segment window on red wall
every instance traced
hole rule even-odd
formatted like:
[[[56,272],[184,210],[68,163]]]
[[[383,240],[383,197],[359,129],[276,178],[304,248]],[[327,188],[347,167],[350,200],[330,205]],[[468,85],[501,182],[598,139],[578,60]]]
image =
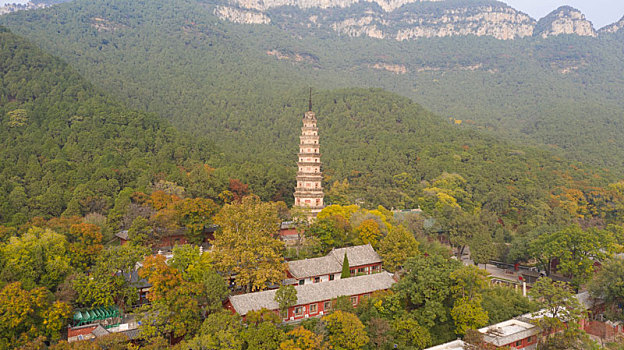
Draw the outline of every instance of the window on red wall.
[[[353,306],[357,305],[358,300],[357,296],[352,296],[350,299],[352,303]]]
[[[294,312],[295,315],[297,316],[302,314],[304,310],[304,308],[302,307],[295,307]]]
[[[324,310],[327,311],[331,310],[332,306],[332,302],[331,301],[328,301],[324,302]]]
[[[518,340],[517,342],[516,340],[515,347],[518,348],[522,347],[522,340]]]
[[[309,308],[309,312],[312,313],[316,313],[317,311],[317,304],[310,304]]]

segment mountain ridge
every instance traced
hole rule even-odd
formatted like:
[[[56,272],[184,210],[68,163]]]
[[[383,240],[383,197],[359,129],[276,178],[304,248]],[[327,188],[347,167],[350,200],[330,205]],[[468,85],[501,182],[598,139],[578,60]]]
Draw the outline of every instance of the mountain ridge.
[[[615,33],[624,27],[624,19],[595,30],[593,25],[579,10],[568,6],[561,6],[539,20],[500,1],[492,0],[469,1],[465,0],[209,0],[205,2],[214,6],[214,14],[223,20],[241,24],[274,24],[282,26],[291,26],[292,9],[320,12],[306,17],[296,16],[299,25],[305,27],[326,27],[347,36],[367,36],[378,39],[413,40],[424,38],[473,35],[478,36],[490,36],[500,40],[511,40],[534,36],[549,37],[566,34],[595,37],[599,35]],[[0,7],[0,15],[22,10],[28,10],[51,6],[72,0],[45,0],[43,1],[30,1],[24,5]],[[348,10],[352,8],[365,8],[364,12],[359,13]],[[286,17],[280,9],[288,9]],[[336,13],[343,17],[336,21]]]
[[[284,0],[231,0],[222,2],[210,2],[218,5],[214,12],[219,18],[237,23],[258,24],[266,24],[271,23],[280,27],[321,28],[329,29],[344,35],[355,37],[366,36],[378,39],[413,40],[424,38],[475,35],[473,36],[489,36],[501,40],[511,40],[534,36],[549,37],[567,34],[596,37],[599,33],[580,11],[568,6],[562,6],[538,21],[526,14],[502,2],[486,0],[478,1],[452,0],[425,1],[421,0],[398,0],[394,1],[374,0],[359,1],[353,0],[306,0],[302,1]]]

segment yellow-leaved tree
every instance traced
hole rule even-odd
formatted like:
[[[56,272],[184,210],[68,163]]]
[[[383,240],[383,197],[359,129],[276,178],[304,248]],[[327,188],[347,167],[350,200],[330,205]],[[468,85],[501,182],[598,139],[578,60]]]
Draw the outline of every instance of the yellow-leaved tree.
[[[283,261],[284,243],[277,236],[280,223],[278,212],[278,204],[270,202],[264,204],[255,194],[243,198],[240,203],[227,204],[215,215],[214,222],[221,228],[215,235],[212,255],[215,267],[219,271],[226,277],[235,277],[236,284],[247,291],[264,290],[268,285],[281,282],[285,275],[286,265]]]
[[[13,282],[5,286],[0,291],[0,349],[18,348],[29,339],[44,337],[51,340],[58,340],[61,336],[61,331],[65,325],[66,320],[71,314],[71,308],[68,304],[61,302],[51,302],[52,297],[47,289],[43,287],[26,290],[22,288],[21,282]]]
[[[419,253],[418,247],[419,243],[415,238],[413,234],[407,230],[404,226],[394,226],[389,232],[387,236],[380,242],[378,251],[383,260],[385,269],[391,272],[395,271],[403,266],[407,259]]]
[[[327,339],[331,348],[348,350],[353,349],[360,349],[369,342],[369,338],[367,334],[364,326],[357,316],[348,312],[336,311],[322,318],[323,323],[327,332]]]

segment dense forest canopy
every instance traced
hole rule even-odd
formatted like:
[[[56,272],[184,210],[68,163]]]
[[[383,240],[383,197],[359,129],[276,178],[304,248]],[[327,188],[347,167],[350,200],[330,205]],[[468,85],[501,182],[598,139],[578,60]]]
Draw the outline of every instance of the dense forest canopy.
[[[127,187],[147,189],[164,180],[184,187],[192,196],[205,196],[219,201],[219,194],[229,186],[228,179],[239,179],[265,200],[283,200],[291,204],[294,185],[295,158],[304,91],[295,90],[278,97],[269,91],[266,96],[245,100],[233,93],[233,99],[205,99],[206,105],[224,105],[221,111],[193,121],[204,125],[205,135],[183,136],[149,114],[128,110],[100,93],[62,62],[49,56],[5,31],[3,68],[8,73],[3,76],[3,127],[5,147],[3,167],[3,222],[21,223],[33,216],[84,215],[92,212],[106,214],[113,206],[116,194]],[[532,148],[518,148],[491,137],[450,124],[407,99],[381,90],[348,89],[315,92],[313,108],[318,114],[328,199],[330,203],[357,202],[366,207],[409,208],[427,204],[426,190],[439,191],[440,186],[461,187],[472,207],[487,206],[516,225],[545,220],[555,198],[571,189],[581,191],[583,196],[591,196],[596,186],[604,186],[615,179],[608,173],[592,171]],[[237,84],[218,90],[220,94],[236,90]],[[445,185],[448,174],[455,174],[456,179]],[[18,84],[26,78],[29,84]],[[253,108],[254,118],[248,117]]]
[[[2,199],[0,206],[0,221],[4,223],[21,224],[34,216],[84,215],[90,212],[105,212],[111,208],[117,193],[127,187],[148,188],[155,182],[180,174],[179,167],[188,167],[208,161],[215,153],[213,143],[189,139],[154,115],[131,110],[103,94],[62,61],[43,52],[26,41],[1,28],[0,35],[0,122],[2,126],[0,130],[0,191]]]
[[[226,31],[189,34],[184,28],[174,32],[142,31],[158,21],[141,19],[162,12],[150,11],[125,17],[123,24],[141,29],[130,35],[135,41],[128,48],[132,63],[122,65],[130,77],[140,58],[154,62],[169,62],[171,68],[141,70],[141,76],[154,79],[162,73],[175,77],[177,93],[171,93],[168,98],[186,100],[184,119],[171,118],[178,126],[196,130],[193,136],[181,135],[151,115],[127,110],[85,82],[65,64],[42,53],[6,31],[3,66],[8,73],[3,78],[3,116],[6,150],[3,154],[4,198],[2,221],[18,224],[33,216],[83,215],[91,212],[106,214],[113,206],[116,193],[127,187],[146,189],[164,180],[184,187],[189,195],[208,197],[220,202],[219,194],[229,187],[229,179],[239,179],[264,200],[282,200],[292,204],[297,142],[305,98],[304,80],[293,83],[286,80],[286,73],[297,71],[297,67],[282,71],[274,64],[234,66],[228,59],[235,55],[229,50],[218,51],[215,45],[241,45],[232,40],[210,46],[211,36],[225,35]],[[390,208],[434,207],[431,196],[442,196],[460,188],[463,199],[470,209],[484,207],[509,221],[514,227],[545,222],[552,209],[580,197],[589,204],[567,209],[574,216],[583,215],[589,205],[600,206],[602,202],[593,200],[616,177],[608,172],[588,169],[581,164],[574,164],[537,149],[512,145],[436,116],[406,98],[377,89],[346,89],[329,91],[321,90],[313,94],[313,108],[318,114],[328,203],[357,203],[370,208],[380,205]],[[201,74],[216,75],[212,79],[186,82],[191,73],[177,57],[176,45],[188,46],[193,44],[205,51],[214,50],[230,56],[215,60],[216,67],[210,67],[210,56],[187,58],[207,65]],[[103,61],[121,59],[113,40],[125,40],[125,34],[113,32],[106,46],[112,53],[91,57],[100,61],[92,67],[115,68]],[[157,41],[139,40],[143,35],[188,37],[188,44],[176,37],[163,41],[173,46],[166,52],[157,51]],[[156,97],[165,92],[153,84],[167,84],[167,78],[141,85],[145,92]],[[165,115],[179,106],[172,100],[163,100],[162,110]],[[87,40],[100,40],[103,32],[93,29]],[[275,73],[275,80],[268,79],[255,68]],[[76,3],[74,10],[95,5],[91,3]],[[293,86],[290,91],[282,90],[280,83]],[[148,45],[144,56],[139,54],[141,45]],[[140,92],[124,87],[131,97]],[[107,80],[113,84],[126,84],[125,80]],[[152,49],[166,56],[157,60]],[[569,191],[577,191],[581,195],[570,198]],[[37,16],[48,16],[43,12],[32,12]],[[27,78],[30,84],[17,84]],[[251,73],[248,80],[239,78]]]
[[[312,15],[311,11],[287,7],[271,9],[277,14],[287,12],[294,22],[262,25],[235,24],[219,20],[213,13],[215,2],[189,0],[177,1],[151,1],[101,0],[97,1],[76,1],[40,11],[16,13],[0,18],[0,22],[68,61],[89,79],[132,106],[159,114],[186,130],[215,138],[241,133],[248,121],[262,122],[281,114],[283,104],[304,105],[302,93],[285,97],[289,91],[300,91],[310,85],[321,88],[364,86],[385,88],[412,98],[430,110],[462,122],[462,127],[477,127],[523,142],[542,144],[571,159],[621,172],[624,168],[622,105],[624,48],[618,35],[602,34],[597,38],[564,35],[544,39],[536,37],[504,41],[486,37],[457,37],[424,39],[400,42],[367,38],[352,38],[320,29],[297,27],[296,18]],[[246,144],[237,155],[248,159]],[[238,146],[225,137],[226,148]],[[386,71],[383,67],[398,70],[401,74]],[[283,140],[273,134],[272,140]],[[411,4],[417,7],[432,4]]]
[[[604,282],[624,280],[621,264],[611,256],[624,251],[624,184],[616,172],[571,161],[543,149],[515,144],[432,113],[409,99],[378,88],[325,88],[357,83],[358,70],[349,78],[316,65],[276,64],[273,57],[253,56],[262,44],[241,40],[248,34],[281,35],[275,28],[241,27],[219,22],[199,2],[119,1],[80,2],[26,14],[39,29],[53,26],[52,32],[27,31],[39,44],[61,32],[63,40],[52,50],[79,67],[79,71],[0,26],[0,312],[0,349],[21,346],[36,349],[129,348],[126,335],[114,334],[89,342],[62,342],[74,311],[113,307],[141,323],[136,341],[146,349],[165,349],[177,342],[178,349],[320,349],[324,348],[361,349],[422,348],[469,335],[475,329],[542,308],[566,309],[566,317],[544,317],[546,334],[565,328],[545,341],[587,348],[594,345],[580,328],[581,312],[570,289],[588,285],[594,296],[605,297],[608,320],[622,320],[622,293]],[[361,299],[356,310],[347,296],[331,300],[332,313],[310,318],[296,326],[284,324],[278,314],[265,309],[251,312],[243,319],[222,309],[229,294],[258,291],[283,283],[288,260],[323,256],[334,248],[370,244],[379,254],[387,271],[400,271],[401,279],[388,290]],[[298,139],[310,81],[318,87],[313,94],[313,109],[318,117],[327,207],[310,223],[291,209]],[[572,286],[541,278],[532,290],[533,302],[510,288],[491,285],[484,270],[459,262],[467,248],[475,265],[493,260],[529,264],[550,277],[557,273]],[[290,221],[307,236],[289,248],[277,236],[283,221]],[[319,56],[291,52],[296,61],[317,62]],[[279,288],[286,303],[293,304],[292,289]],[[352,278],[346,253],[341,278]],[[394,212],[388,209],[420,207],[422,211]],[[138,294],[140,282],[150,285],[147,295]],[[594,266],[598,260],[606,265],[599,273]],[[95,17],[84,17],[84,11],[97,11]],[[355,46],[367,41],[347,40]]]

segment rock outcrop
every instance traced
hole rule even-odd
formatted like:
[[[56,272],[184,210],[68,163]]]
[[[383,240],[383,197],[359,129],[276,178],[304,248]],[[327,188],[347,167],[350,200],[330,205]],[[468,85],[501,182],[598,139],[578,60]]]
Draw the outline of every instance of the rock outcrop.
[[[242,9],[234,7],[224,6],[217,6],[214,12],[220,19],[225,20],[236,23],[255,24],[267,24],[271,22],[270,18],[265,14],[261,12],[249,10]]]
[[[573,34],[581,36],[589,36],[593,37],[597,36],[597,33],[593,27],[592,23],[586,19],[584,15],[580,11],[569,6],[562,6],[540,20],[536,26],[534,35],[543,37],[544,38],[566,34]]]
[[[623,27],[624,29],[624,16],[623,18],[619,20],[619,21],[604,27],[599,30],[599,33],[604,33],[611,34],[619,32]]]
[[[332,30],[345,35],[355,37],[365,36],[380,39],[393,39],[399,41],[427,38],[459,36],[487,36],[502,40],[510,40],[538,35],[545,38],[562,34],[574,34],[584,36],[596,36],[597,32],[581,12],[568,6],[562,6],[538,22],[529,16],[501,2],[490,0],[456,0],[452,1],[436,0],[228,0],[230,5],[217,7],[215,12],[220,18],[239,23],[270,23],[284,28],[293,29],[299,28],[306,29],[314,28]]]
[[[322,9],[337,8],[346,8],[360,2],[360,0],[233,0],[232,2],[244,8],[253,9],[263,11],[278,7],[287,6],[298,7],[303,9],[316,8]],[[406,4],[425,2],[440,2],[445,0],[362,0],[364,1],[375,4],[382,8],[385,12],[390,12],[395,10]]]

